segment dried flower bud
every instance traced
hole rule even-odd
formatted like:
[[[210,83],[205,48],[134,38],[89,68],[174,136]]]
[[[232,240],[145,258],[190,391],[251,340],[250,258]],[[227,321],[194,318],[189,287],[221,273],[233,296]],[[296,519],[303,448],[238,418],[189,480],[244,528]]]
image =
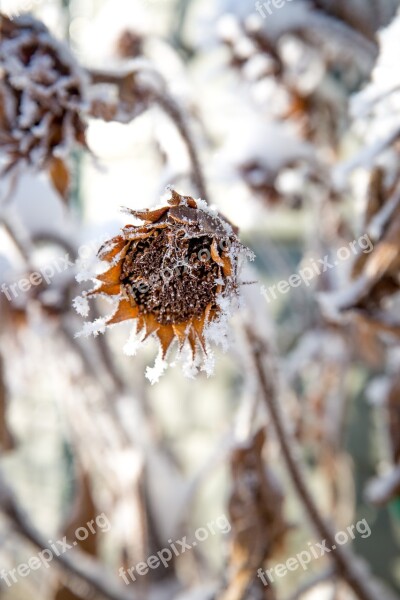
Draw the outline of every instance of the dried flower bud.
[[[136,218],[142,221],[142,225],[127,225],[119,235],[103,246],[99,252],[99,257],[111,265],[107,271],[96,278],[100,285],[77,300],[75,307],[87,310],[85,297],[102,295],[114,297],[119,302],[115,312],[109,319],[93,324],[87,323],[82,333],[86,334],[103,332],[106,326],[132,319],[137,322],[136,334],[140,335],[140,342],[154,334],[160,343],[159,365],[165,367],[165,359],[172,343],[177,340],[179,350],[189,347],[192,366],[202,354],[205,371],[211,372],[210,341],[223,342],[226,335],[226,325],[232,303],[238,296],[238,272],[242,257],[250,254],[240,242],[232,226],[217,213],[209,209],[204,202],[172,192],[168,205],[149,211],[128,211]]]
[[[10,170],[24,162],[38,170],[47,169],[57,190],[65,197],[68,189],[69,173],[65,160],[75,143],[85,145],[85,126],[79,115],[84,107],[86,76],[76,63],[69,50],[52,37],[44,25],[31,17],[21,17],[13,20],[1,15],[0,20],[0,150],[5,152],[7,159],[6,170]]]

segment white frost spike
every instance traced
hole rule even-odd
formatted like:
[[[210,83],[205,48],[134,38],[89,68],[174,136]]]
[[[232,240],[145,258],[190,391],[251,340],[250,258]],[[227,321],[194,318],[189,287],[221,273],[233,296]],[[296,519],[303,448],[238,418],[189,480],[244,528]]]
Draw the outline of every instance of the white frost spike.
[[[104,318],[100,318],[92,322],[85,322],[83,327],[81,331],[74,335],[76,338],[81,337],[89,337],[92,335],[95,337],[101,333],[102,335],[105,331],[106,327],[106,322]]]
[[[146,378],[150,381],[151,385],[153,385],[158,382],[160,378],[165,371],[169,366],[167,362],[162,358],[162,351],[160,350],[155,362],[154,367],[147,367],[146,372]]]
[[[73,301],[73,306],[77,313],[84,317],[88,316],[90,310],[88,301],[86,297],[78,296]]]
[[[92,272],[88,270],[88,266],[85,264],[86,265],[81,264],[81,265],[77,264],[77,268],[79,269],[79,273],[77,273],[76,277],[76,281],[79,283],[83,283],[94,280],[94,276]]]
[[[138,334],[135,328],[133,328],[127,341],[123,349],[124,353],[128,356],[135,356],[143,343],[142,335],[138,335]]]

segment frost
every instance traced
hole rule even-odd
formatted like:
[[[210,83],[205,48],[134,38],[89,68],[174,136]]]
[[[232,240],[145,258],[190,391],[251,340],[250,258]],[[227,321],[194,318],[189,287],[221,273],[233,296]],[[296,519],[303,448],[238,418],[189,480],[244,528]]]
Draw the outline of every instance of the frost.
[[[74,335],[76,338],[83,337],[89,337],[92,335],[95,337],[101,333],[102,335],[106,329],[106,320],[103,318],[99,318],[92,322],[85,322],[83,327],[81,331]]]
[[[147,367],[146,372],[146,378],[150,381],[151,385],[153,385],[158,382],[160,378],[165,371],[169,366],[167,362],[162,358],[162,351],[160,350],[155,362],[154,367]]]
[[[215,359],[214,354],[210,349],[204,359],[202,368],[200,369],[203,371],[207,374],[207,377],[211,377],[214,373],[215,369]]]
[[[43,24],[31,17],[15,18],[10,33],[0,41],[0,62],[1,66],[0,95],[5,106],[6,119],[3,126],[9,137],[8,157],[15,168],[16,160],[26,161],[36,169],[41,169],[52,156],[67,157],[78,140],[76,122],[78,114],[87,112],[88,106],[87,98],[88,76],[75,60],[69,49],[51,35]],[[57,135],[58,142],[54,145],[54,116],[59,117],[62,112],[61,130]],[[28,62],[25,61],[25,47],[32,47],[33,51]]]
[[[79,272],[76,276],[76,280],[78,283],[82,283],[90,281],[93,281],[94,277],[93,272],[89,271],[88,269],[88,265],[83,265],[82,262],[79,266],[78,264]]]
[[[143,336],[138,334],[135,327],[133,327],[130,334],[128,339],[124,346],[123,350],[125,355],[130,356],[135,356],[143,343]]]
[[[400,195],[397,193],[390,199],[387,202],[379,212],[375,215],[370,224],[368,228],[368,232],[370,236],[373,240],[378,240],[382,237],[384,229],[390,221],[396,210],[400,204]]]
[[[86,297],[78,296],[73,301],[73,306],[77,313],[84,317],[88,316],[90,310],[88,301]]]
[[[24,91],[21,98],[21,106],[20,104],[21,113],[19,116],[19,126],[23,128],[29,127],[36,121],[38,112],[38,107],[36,102]]]
[[[300,160],[315,161],[315,153],[311,145],[301,140],[297,135],[292,127],[284,124],[278,124],[272,121],[263,121],[250,115],[237,123],[237,127],[230,134],[218,158],[222,169],[226,169],[225,164],[235,171],[239,170],[247,164],[257,164],[264,172],[275,174],[288,165]]]
[[[218,212],[216,207],[214,206],[209,206],[203,199],[199,198],[200,199],[196,199],[196,203],[199,209],[213,217],[218,217]]]
[[[192,354],[190,349],[185,344],[185,348],[182,351],[181,355],[182,365],[182,371],[185,377],[189,379],[195,379],[198,374],[201,364],[201,359],[198,354],[193,360]]]
[[[360,167],[367,168],[371,167],[380,155],[391,146],[398,137],[400,126],[399,114],[400,98],[400,78],[397,71],[393,69],[393,56],[397,56],[399,52],[400,15],[398,14],[391,24],[379,33],[380,43],[380,54],[372,73],[372,80],[364,89],[353,97],[351,101],[351,114],[354,120],[356,131],[363,133],[364,141],[363,148],[350,160],[345,162],[337,168],[334,176],[339,186],[343,187],[346,178],[351,171]]]
[[[232,307],[233,302],[230,298],[220,295],[216,300],[221,311],[218,318],[208,323],[205,328],[204,335],[207,345],[212,345],[210,344],[219,345],[225,353],[229,347],[228,335],[229,327],[229,321],[231,317]]]
[[[397,494],[400,487],[400,468],[398,466],[383,476],[371,480],[367,486],[365,494],[368,501],[378,505],[386,503],[390,499]]]
[[[382,407],[385,403],[387,398],[390,391],[390,381],[388,378],[381,376],[383,377],[377,377],[371,382],[367,388],[366,393],[367,399],[371,406]]]
[[[364,276],[356,280],[349,286],[341,290],[333,292],[322,292],[318,294],[317,298],[322,311],[326,318],[335,322],[339,322],[348,317],[341,312],[348,306],[354,306],[365,290],[369,283],[367,278]]]

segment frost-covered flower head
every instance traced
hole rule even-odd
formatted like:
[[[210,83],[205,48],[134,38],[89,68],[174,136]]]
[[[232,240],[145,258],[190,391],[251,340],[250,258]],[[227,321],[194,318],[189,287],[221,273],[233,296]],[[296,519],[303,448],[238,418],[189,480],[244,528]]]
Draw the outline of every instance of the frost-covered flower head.
[[[86,74],[78,66],[69,50],[53,38],[45,26],[30,16],[20,17],[12,20],[0,14],[0,150],[5,153],[7,160],[7,167],[11,169],[23,161],[36,169],[49,169],[54,183],[60,191],[69,173],[64,162],[75,143],[85,145],[85,126],[80,116],[85,106]]]
[[[239,242],[236,230],[215,211],[211,210],[203,201],[180,195],[172,190],[168,204],[150,211],[127,211],[142,224],[125,226],[121,234],[108,242],[99,250],[99,258],[109,264],[108,269],[96,277],[97,287],[75,301],[76,309],[86,316],[88,309],[86,297],[103,295],[114,298],[117,305],[114,314],[107,319],[85,324],[83,334],[104,332],[106,326],[132,319],[137,323],[131,343],[141,342],[153,335],[158,339],[161,350],[156,365],[163,370],[173,342],[177,343],[179,355],[186,352],[190,367],[202,366],[209,374],[212,370],[212,359],[211,342],[224,343],[227,331],[227,324],[233,303],[237,300],[239,284],[238,275],[242,259],[251,253]],[[150,370],[148,377],[152,380],[157,379],[157,372]],[[127,351],[132,354],[132,348],[128,346]]]

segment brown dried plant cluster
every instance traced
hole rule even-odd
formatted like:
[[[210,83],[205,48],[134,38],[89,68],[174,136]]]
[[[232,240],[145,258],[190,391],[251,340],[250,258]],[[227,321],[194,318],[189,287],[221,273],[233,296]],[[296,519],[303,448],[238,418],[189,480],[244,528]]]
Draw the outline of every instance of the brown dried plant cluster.
[[[48,170],[56,188],[64,197],[67,193],[69,182],[68,158],[74,145],[86,146],[85,135],[86,126],[82,118],[86,105],[85,93],[86,87],[86,76],[69,51],[56,40],[42,23],[31,18],[12,20],[0,14],[0,148],[7,156],[6,172],[24,164],[38,170]]]

